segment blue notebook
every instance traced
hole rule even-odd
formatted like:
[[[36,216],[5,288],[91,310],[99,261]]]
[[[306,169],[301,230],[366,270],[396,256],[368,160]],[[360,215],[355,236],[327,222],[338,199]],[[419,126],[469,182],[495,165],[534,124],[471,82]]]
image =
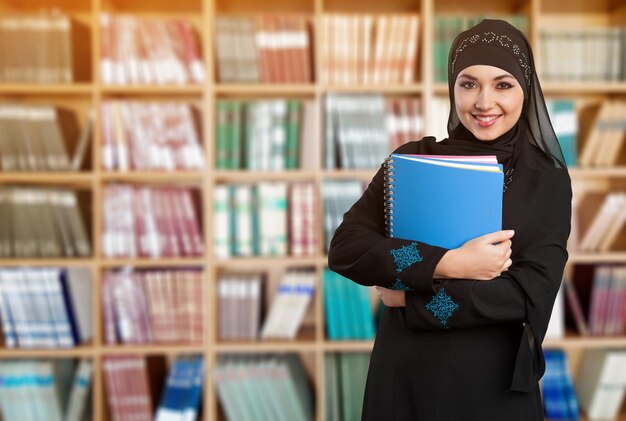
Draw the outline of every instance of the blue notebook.
[[[423,242],[429,244],[450,249],[458,248],[469,240],[502,229],[502,206],[504,177],[501,164],[461,162],[454,161],[454,155],[448,159],[419,157],[414,155],[392,154],[385,163],[385,206],[387,233],[391,237]]]

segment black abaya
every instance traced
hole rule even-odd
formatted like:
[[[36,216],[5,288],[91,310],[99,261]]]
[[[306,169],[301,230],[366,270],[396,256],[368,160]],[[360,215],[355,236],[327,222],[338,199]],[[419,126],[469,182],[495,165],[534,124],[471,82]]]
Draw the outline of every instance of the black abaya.
[[[504,195],[502,228],[516,230],[512,242],[512,266],[499,277],[488,281],[449,279],[432,279],[435,266],[448,250],[416,241],[386,237],[384,220],[384,171],[382,166],[361,197],[345,215],[331,242],[329,253],[329,268],[358,283],[367,286],[377,285],[389,288],[400,283],[406,287],[406,307],[386,307],[376,337],[370,364],[363,407],[363,420],[423,420],[427,421],[486,420],[543,420],[541,398],[537,384],[546,369],[541,346],[568,256],[566,246],[570,230],[571,204],[571,183],[567,170],[555,167],[553,161],[535,145],[523,140],[516,145],[519,152],[515,168],[515,178]],[[449,140],[436,144],[431,136],[420,141],[410,142],[397,149],[394,153],[429,154]],[[432,304],[447,302],[447,314]],[[459,154],[453,147],[446,148],[446,154]],[[406,250],[419,250],[419,260]]]

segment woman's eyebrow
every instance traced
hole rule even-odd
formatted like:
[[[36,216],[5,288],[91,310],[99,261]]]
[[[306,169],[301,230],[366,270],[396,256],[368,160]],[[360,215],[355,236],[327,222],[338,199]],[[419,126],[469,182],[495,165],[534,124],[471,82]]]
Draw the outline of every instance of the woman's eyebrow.
[[[469,74],[463,74],[463,73],[459,75],[458,78],[462,78],[463,77],[475,81],[479,79]],[[513,76],[509,74],[504,74],[494,78],[493,80],[497,81],[506,78],[513,78]]]

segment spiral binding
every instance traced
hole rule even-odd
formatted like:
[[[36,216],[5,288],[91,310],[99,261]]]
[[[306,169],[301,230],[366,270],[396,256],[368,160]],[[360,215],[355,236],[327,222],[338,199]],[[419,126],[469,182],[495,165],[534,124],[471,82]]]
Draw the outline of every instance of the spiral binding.
[[[394,172],[393,158],[389,155],[385,160],[383,165],[384,167],[384,188],[383,193],[384,199],[385,229],[388,237],[393,237],[393,218],[394,196],[393,192]]]

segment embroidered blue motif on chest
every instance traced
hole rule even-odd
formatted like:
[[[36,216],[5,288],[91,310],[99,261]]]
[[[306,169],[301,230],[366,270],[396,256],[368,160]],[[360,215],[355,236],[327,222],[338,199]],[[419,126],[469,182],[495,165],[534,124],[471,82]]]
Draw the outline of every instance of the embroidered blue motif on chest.
[[[400,279],[401,278],[396,278],[396,280],[394,284],[389,288],[393,290],[412,291],[412,289],[404,284]]]
[[[447,326],[447,321],[452,315],[459,307],[457,303],[453,301],[451,297],[446,293],[444,288],[441,288],[433,297],[431,301],[426,304],[426,308],[433,313],[434,316],[439,319],[444,326]]]
[[[396,267],[397,272],[401,272],[413,264],[422,261],[423,257],[419,255],[419,251],[417,248],[417,243],[413,242],[398,249],[389,250],[394,260]]]

